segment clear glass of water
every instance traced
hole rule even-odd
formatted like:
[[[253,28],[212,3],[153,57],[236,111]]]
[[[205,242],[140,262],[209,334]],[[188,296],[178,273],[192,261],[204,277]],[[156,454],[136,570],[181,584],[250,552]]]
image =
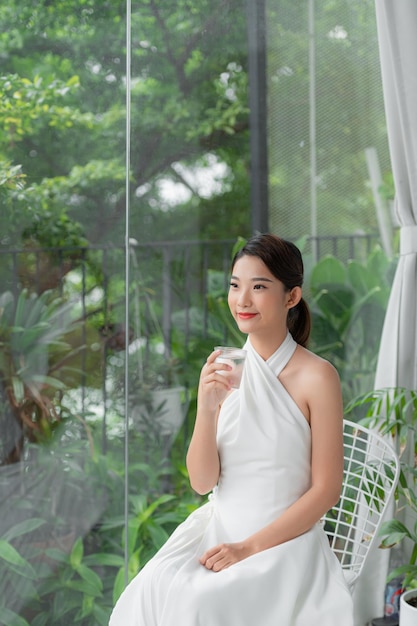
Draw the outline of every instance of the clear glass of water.
[[[222,346],[216,346],[214,350],[221,350],[221,354],[216,358],[216,362],[228,364],[232,369],[227,371],[225,370],[220,370],[217,372],[227,377],[232,388],[239,388],[243,371],[246,355],[247,354],[246,350],[234,347]]]

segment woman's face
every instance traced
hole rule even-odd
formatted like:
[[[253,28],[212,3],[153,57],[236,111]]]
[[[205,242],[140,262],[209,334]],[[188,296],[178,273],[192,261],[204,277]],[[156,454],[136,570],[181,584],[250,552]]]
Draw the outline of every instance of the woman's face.
[[[246,334],[253,333],[258,334],[281,333],[285,331],[288,311],[295,304],[290,304],[292,292],[285,290],[284,284],[275,277],[258,257],[246,255],[238,260],[233,267],[228,297],[229,308],[240,330]]]

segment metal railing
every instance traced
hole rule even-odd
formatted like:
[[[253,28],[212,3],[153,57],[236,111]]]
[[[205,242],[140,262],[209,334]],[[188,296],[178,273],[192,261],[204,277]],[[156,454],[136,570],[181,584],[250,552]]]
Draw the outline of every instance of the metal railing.
[[[108,356],[137,341],[145,340],[157,335],[162,339],[166,359],[170,358],[174,350],[173,334],[177,342],[179,333],[182,343],[182,353],[187,352],[190,342],[207,339],[213,319],[209,308],[210,300],[226,295],[232,251],[236,240],[225,239],[218,241],[166,241],[147,243],[131,242],[128,298],[130,329],[124,327],[126,300],[125,269],[126,255],[123,247],[91,246],[85,248],[35,249],[0,249],[0,293],[11,290],[17,296],[24,287],[35,293],[41,293],[48,289],[60,296],[73,298],[82,322],[80,343],[98,344],[97,350],[100,355],[100,370],[102,394],[104,410],[103,431],[103,449],[106,447],[106,425]],[[379,239],[375,235],[320,236],[314,241],[307,239],[303,253],[310,255],[313,243],[319,258],[329,253],[344,261],[350,258],[364,259]],[[80,355],[81,361],[79,385],[83,407],[87,402],[85,391],[91,379],[88,357],[85,351]]]
[[[232,250],[236,240],[225,239],[217,241],[166,241],[141,243],[131,240],[130,251],[130,289],[132,302],[140,319],[132,320],[133,332],[146,335],[152,331],[151,326],[157,322],[162,332],[168,353],[174,312],[182,310],[184,335],[186,342],[190,334],[191,310],[197,308],[201,310],[202,336],[206,333],[208,314],[208,294],[227,290],[228,276]],[[123,247],[101,246],[91,246],[84,248],[32,249],[0,249],[0,293],[9,290],[17,294],[23,287],[38,294],[50,288],[60,295],[70,292],[78,298],[82,314],[87,319],[95,316],[100,319],[101,333],[108,338],[112,328],[122,325],[124,306],[125,253]],[[309,254],[315,249],[318,260],[329,253],[342,261],[349,259],[364,260],[378,240],[376,235],[353,234],[355,235],[324,236],[306,239],[304,253]]]

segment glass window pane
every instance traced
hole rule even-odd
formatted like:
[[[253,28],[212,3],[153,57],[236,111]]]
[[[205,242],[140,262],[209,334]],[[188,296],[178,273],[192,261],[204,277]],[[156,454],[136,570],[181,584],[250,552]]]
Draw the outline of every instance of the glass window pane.
[[[285,0],[268,0],[267,5],[267,73],[269,136],[270,227],[272,231],[300,242],[305,255],[307,274],[305,293],[312,306],[313,320],[311,347],[334,363],[340,372],[346,402],[361,393],[372,389],[381,332],[395,264],[395,223],[392,213],[393,189],[385,121],[374,0],[293,3]]]
[[[224,295],[232,246],[239,235],[247,235],[250,229],[248,98],[246,16],[241,2],[197,3],[104,2],[72,0],[53,3],[9,2],[0,9],[2,70],[1,199],[7,215],[1,229],[0,340],[6,348],[1,357],[0,482],[2,509],[0,532],[6,551],[0,554],[0,609],[10,625],[17,617],[35,624],[104,624],[127,579],[145,563],[175,526],[199,500],[189,488],[184,470],[184,454],[191,424],[199,369],[208,352],[235,330],[225,325]],[[131,523],[149,506],[155,512],[125,541],[126,511]],[[178,413],[173,426],[166,422],[168,399],[160,394],[169,383]],[[127,74],[126,46],[130,43],[131,73]],[[130,172],[126,181],[126,155],[130,144]],[[132,119],[125,119],[129,102]]]
[[[0,117],[0,194],[2,209],[0,275],[0,614],[4,624],[104,624],[111,610],[115,579],[123,561],[120,524],[110,533],[104,531],[104,524],[122,518],[124,506],[123,452],[124,400],[116,380],[109,378],[109,364],[125,357],[125,264],[124,237],[126,222],[125,194],[126,164],[126,3],[69,0],[56,2],[6,2],[0,8],[0,44],[2,63]]]
[[[367,233],[378,235],[379,222],[371,189],[367,150],[374,147],[380,171],[388,182],[390,171],[378,50],[374,3],[353,1],[291,3],[284,0],[272,0],[267,3],[268,19],[268,82],[269,94],[271,227],[291,237],[307,235],[349,235]],[[320,254],[333,253],[330,239],[328,243],[320,242]],[[340,252],[347,258],[350,251],[346,245]]]
[[[394,263],[384,246],[381,211],[391,238],[390,205],[392,191],[381,87],[373,0],[294,3],[286,0],[267,0],[265,94],[252,93],[263,74],[249,76],[263,44],[263,35],[247,23],[247,3],[240,0],[112,0],[59,0],[53,3],[9,0],[0,7],[0,122],[0,201],[3,212],[0,240],[0,610],[6,626],[25,625],[107,624],[112,606],[128,581],[147,562],[175,528],[202,501],[189,486],[184,460],[195,414],[197,384],[201,365],[216,344],[242,345],[244,339],[231,321],[226,300],[231,253],[238,239],[248,237],[254,223],[250,189],[268,184],[270,231],[298,241],[306,259],[305,293],[314,311],[312,349],[333,361],[341,375],[346,400],[372,386],[378,344]],[[258,131],[248,108],[266,95],[268,172],[256,170],[252,140]]]

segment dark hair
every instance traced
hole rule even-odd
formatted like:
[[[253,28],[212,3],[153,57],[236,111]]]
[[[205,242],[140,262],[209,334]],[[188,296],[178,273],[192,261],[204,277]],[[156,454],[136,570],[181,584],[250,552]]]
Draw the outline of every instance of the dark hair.
[[[304,276],[304,266],[300,250],[291,242],[272,234],[260,234],[252,237],[246,243],[234,256],[232,263],[232,269],[238,259],[246,255],[258,257],[268,268],[271,273],[280,281],[288,291],[297,286],[302,287]],[[300,302],[294,307],[289,310],[287,321],[288,329],[297,343],[305,347],[307,346],[311,328],[311,317],[309,307],[302,297]]]

